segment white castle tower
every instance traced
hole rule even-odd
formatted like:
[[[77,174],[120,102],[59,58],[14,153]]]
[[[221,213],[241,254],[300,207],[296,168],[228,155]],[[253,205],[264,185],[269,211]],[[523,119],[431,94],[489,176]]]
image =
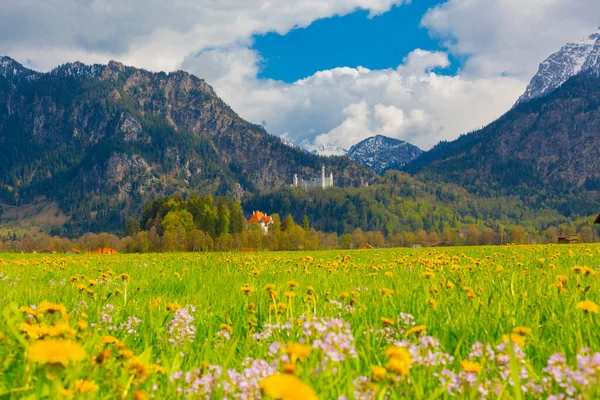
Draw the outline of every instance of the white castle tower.
[[[330,171],[329,175],[326,174],[325,165],[322,165],[320,178],[318,175],[310,180],[301,179],[298,174],[294,174],[293,177],[292,187],[301,187],[307,189],[319,187],[323,189],[329,188],[334,186],[334,181],[333,172]]]

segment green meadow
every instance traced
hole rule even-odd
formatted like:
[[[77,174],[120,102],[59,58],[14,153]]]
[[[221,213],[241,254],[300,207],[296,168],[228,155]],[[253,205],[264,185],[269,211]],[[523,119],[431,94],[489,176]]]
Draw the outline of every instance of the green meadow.
[[[525,246],[302,252],[233,253],[171,253],[127,255],[0,255],[0,309],[3,321],[0,327],[0,398],[194,399],[215,398],[347,399],[444,398],[594,398],[599,396],[600,354],[599,288],[600,246],[596,245]]]

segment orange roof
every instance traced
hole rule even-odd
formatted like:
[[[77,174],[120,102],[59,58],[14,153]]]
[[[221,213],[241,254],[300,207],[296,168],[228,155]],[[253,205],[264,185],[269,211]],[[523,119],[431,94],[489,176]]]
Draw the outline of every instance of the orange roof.
[[[251,218],[247,221],[250,223],[257,223],[262,220],[264,221],[264,219],[266,216],[265,214],[259,211],[255,211]]]
[[[264,222],[268,224],[269,223],[270,223],[272,219],[270,216],[266,216],[266,214],[263,219]]]
[[[116,250],[111,248],[100,248],[92,252],[92,254],[116,254],[120,253]]]

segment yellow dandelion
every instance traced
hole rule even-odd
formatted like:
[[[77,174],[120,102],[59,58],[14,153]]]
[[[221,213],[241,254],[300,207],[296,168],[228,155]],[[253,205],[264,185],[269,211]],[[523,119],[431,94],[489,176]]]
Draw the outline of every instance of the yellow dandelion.
[[[295,374],[297,369],[297,368],[296,364],[289,362],[288,362],[283,365],[283,371],[287,374]]]
[[[117,345],[121,343],[120,340],[113,336],[107,335],[106,336],[102,336],[101,341],[102,339],[102,343],[109,344],[113,344]]]
[[[577,309],[581,309],[587,313],[598,313],[600,310],[600,306],[599,306],[595,303],[589,300],[584,300],[586,301],[579,302],[576,307]]]
[[[525,345],[525,337],[520,334],[514,333],[510,333],[512,334],[503,335],[503,341],[509,343],[511,342],[518,345],[519,347],[523,348]]]
[[[425,325],[419,325],[412,328],[407,331],[407,335],[413,334],[417,335],[417,336],[421,334],[426,330],[427,326]]]
[[[82,346],[70,340],[58,339],[60,340],[51,340],[39,341],[32,344],[27,350],[26,356],[28,360],[42,364],[59,365],[67,366],[72,362],[80,361],[84,359],[86,355]]]
[[[460,365],[462,370],[469,373],[473,373],[478,374],[482,369],[482,365],[478,363],[470,361],[471,360],[463,360]]]
[[[82,393],[82,394],[87,393],[91,394],[94,393],[98,392],[99,388],[99,387],[94,381],[84,380],[78,379],[80,380],[76,380],[73,388],[75,392]]]
[[[533,329],[526,327],[522,326],[518,326],[513,329],[513,333],[523,336],[526,336],[530,334],[532,330]]]
[[[377,382],[382,380],[386,377],[387,373],[387,371],[384,367],[380,366],[373,366],[371,372],[371,374],[372,380]]]
[[[248,284],[244,284],[240,289],[241,292],[247,295],[249,295],[255,291],[255,289],[249,285]]]
[[[40,312],[59,313],[63,314],[67,314],[67,311],[65,306],[61,304],[57,304],[51,303],[47,301],[42,301],[38,306],[37,310]]]
[[[296,363],[297,360],[301,360],[309,356],[312,350],[311,346],[299,343],[292,343],[287,346],[285,350],[290,357],[291,363]]]
[[[577,265],[573,267],[572,270],[575,274],[583,274],[585,271],[584,267],[578,266]]]
[[[309,386],[293,375],[287,374],[274,374],[260,381],[259,385],[262,391],[267,395],[275,399],[290,400],[318,400],[318,398],[314,391]]]
[[[391,371],[401,376],[407,375],[410,371],[410,367],[413,361],[411,355],[406,348],[402,347],[392,347],[387,349],[385,355],[389,362],[386,365],[387,370]]]
[[[392,319],[384,317],[381,317],[380,319],[383,323],[383,324],[387,326],[391,326],[394,325],[394,321]]]

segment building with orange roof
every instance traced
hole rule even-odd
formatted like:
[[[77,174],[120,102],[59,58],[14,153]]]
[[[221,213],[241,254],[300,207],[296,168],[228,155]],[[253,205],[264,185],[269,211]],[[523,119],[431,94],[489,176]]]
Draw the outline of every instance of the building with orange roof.
[[[249,224],[255,223],[259,225],[264,234],[268,233],[269,226],[273,223],[273,219],[272,217],[267,215],[267,214],[260,211],[254,211],[253,215],[252,216],[248,221]]]

